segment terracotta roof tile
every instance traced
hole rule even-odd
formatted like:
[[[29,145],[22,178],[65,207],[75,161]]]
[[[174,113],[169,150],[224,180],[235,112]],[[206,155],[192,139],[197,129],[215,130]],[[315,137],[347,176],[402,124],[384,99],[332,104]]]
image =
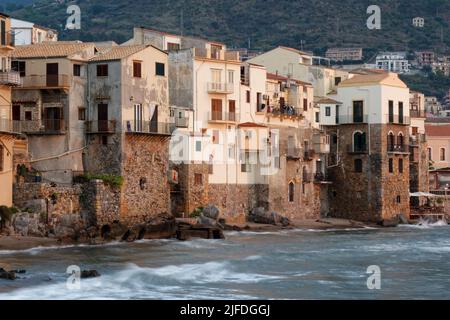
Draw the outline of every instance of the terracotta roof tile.
[[[89,60],[92,61],[106,61],[119,60],[127,57],[138,52],[143,50],[150,46],[142,45],[132,45],[130,46],[116,46],[102,50],[100,54],[93,58]]]
[[[85,43],[74,41],[61,41],[56,42],[45,42],[37,44],[20,46],[16,46],[14,51],[11,54],[12,57],[17,58],[38,58],[61,57],[66,57],[80,52],[90,47],[95,47],[94,43]]]
[[[426,125],[425,128],[426,134],[427,136],[442,137],[450,137],[450,125],[439,125],[435,126],[431,125]]]

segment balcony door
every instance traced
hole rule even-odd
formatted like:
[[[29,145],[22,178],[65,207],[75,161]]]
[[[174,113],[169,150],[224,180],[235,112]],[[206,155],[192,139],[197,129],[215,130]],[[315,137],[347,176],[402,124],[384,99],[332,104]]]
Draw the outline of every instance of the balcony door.
[[[57,87],[58,85],[58,78],[59,70],[58,63],[47,63],[46,68],[46,85],[49,87]]]
[[[12,108],[12,120],[15,121],[20,121],[21,119],[21,106],[19,105],[13,105]]]
[[[98,131],[100,132],[104,132],[108,131],[108,104],[106,104],[100,103],[102,104],[98,104],[97,111],[98,127]]]
[[[63,115],[62,108],[53,107],[49,107],[44,109],[44,122],[45,130],[48,131],[60,131],[62,128],[62,123]]]
[[[135,104],[134,107],[134,131],[137,132],[142,132],[143,126],[143,115],[142,104]]]
[[[158,133],[158,106],[157,104],[154,108],[154,109],[150,122],[150,132],[157,133]]]
[[[353,104],[353,122],[356,123],[362,123],[363,121],[364,110],[363,109],[363,101],[354,101]]]
[[[211,120],[222,120],[222,100],[220,99],[212,99],[211,104]]]

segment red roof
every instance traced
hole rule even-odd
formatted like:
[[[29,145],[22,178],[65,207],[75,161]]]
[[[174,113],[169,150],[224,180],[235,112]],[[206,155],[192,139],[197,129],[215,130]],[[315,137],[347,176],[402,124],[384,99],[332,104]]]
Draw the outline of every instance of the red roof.
[[[426,134],[427,136],[444,137],[450,137],[450,125],[435,125],[437,126],[430,125],[426,125],[425,128]]]

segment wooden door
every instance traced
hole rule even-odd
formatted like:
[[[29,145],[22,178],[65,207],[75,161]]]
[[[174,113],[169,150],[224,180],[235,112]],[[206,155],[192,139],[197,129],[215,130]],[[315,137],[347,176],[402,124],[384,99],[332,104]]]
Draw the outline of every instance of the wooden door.
[[[21,106],[19,105],[13,105],[12,116],[13,117],[12,120],[15,121],[20,121],[21,119]]]
[[[58,63],[48,63],[46,66],[47,70],[46,71],[46,83],[48,87],[57,87],[58,85],[58,71],[59,73]]]
[[[222,120],[222,100],[218,99],[212,99],[211,112],[212,112],[211,117],[212,120]]]

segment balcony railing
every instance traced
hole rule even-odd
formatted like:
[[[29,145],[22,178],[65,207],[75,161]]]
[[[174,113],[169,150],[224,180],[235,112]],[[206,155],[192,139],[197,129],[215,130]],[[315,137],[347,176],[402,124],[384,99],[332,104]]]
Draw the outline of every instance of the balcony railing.
[[[39,120],[30,120],[12,121],[13,129],[14,132],[19,132],[29,134],[64,134],[66,131],[66,125],[65,120],[61,119],[43,119]]]
[[[215,50],[214,50],[203,48],[194,48],[194,57],[198,58],[209,59],[227,61],[240,61],[240,55],[238,51]]]
[[[18,72],[12,71],[0,71],[0,85],[19,86],[21,85],[21,80],[20,75]]]
[[[225,83],[219,82],[217,83],[215,82],[211,82],[207,84],[209,93],[213,93],[232,94],[234,91],[234,84],[232,83]]]
[[[357,145],[349,144],[351,145],[347,145],[347,152],[350,154],[363,154],[368,153],[368,149],[367,145]]]
[[[387,149],[388,152],[391,153],[409,153],[409,145],[403,144],[388,144]]]
[[[31,75],[29,76],[22,77],[22,87],[27,88],[65,88],[70,87],[70,83],[71,77],[68,75]]]
[[[239,114],[235,113],[221,112],[209,112],[208,115],[208,121],[211,122],[238,122],[239,120]]]
[[[166,135],[170,135],[172,131],[170,130],[173,126],[169,123],[165,123],[149,121],[140,121],[126,120],[123,124],[123,128],[124,132],[128,133],[145,134]]]
[[[285,117],[302,117],[304,112],[302,108],[296,108],[291,106],[277,107],[269,106],[267,109],[267,114],[272,116]]]
[[[424,110],[410,110],[410,117],[413,118],[426,118],[426,114]]]
[[[410,117],[405,116],[401,116],[392,114],[387,114],[386,117],[386,122],[390,124],[397,124],[406,125],[410,125],[411,121],[410,122]]]
[[[3,132],[10,133],[14,132],[13,128],[13,124],[11,120],[7,119],[0,119],[0,132]]]
[[[338,124],[350,124],[365,123],[369,123],[369,116],[367,115],[360,116],[346,115],[341,115],[335,120],[338,120]]]
[[[302,158],[302,149],[300,148],[288,148],[287,153],[287,158],[293,160],[297,160]]]
[[[189,126],[189,117],[181,117],[183,118],[176,117],[174,122],[176,127],[179,128],[188,128]]]
[[[116,131],[116,120],[96,120],[92,121],[86,121],[86,133],[115,133]]]

